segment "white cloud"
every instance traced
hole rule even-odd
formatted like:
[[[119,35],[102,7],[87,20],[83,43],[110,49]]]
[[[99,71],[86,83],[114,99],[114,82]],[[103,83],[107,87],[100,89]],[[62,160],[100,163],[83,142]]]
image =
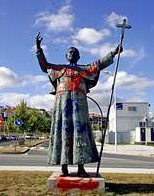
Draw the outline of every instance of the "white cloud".
[[[53,108],[54,100],[54,96],[49,94],[44,94],[46,95],[39,95],[31,96],[28,101],[28,105],[32,107],[38,108],[42,109],[40,108],[43,108],[47,110],[51,110],[49,109]]]
[[[48,75],[26,75],[24,76],[23,77],[23,84],[24,88],[26,86],[27,88],[27,86],[29,87],[30,85],[30,88],[33,88],[33,92],[35,90],[39,91],[38,90],[40,91],[40,89],[45,90],[43,89],[48,90],[49,90],[51,86],[49,79],[47,76]]]
[[[11,87],[15,87],[20,86],[22,82],[21,78],[10,69],[5,67],[0,67],[0,86],[1,90],[3,88]]]
[[[151,80],[145,77],[141,77],[136,75],[125,73],[127,72],[122,71],[120,72],[118,72],[117,79],[117,85],[119,88],[130,89],[128,90],[133,90],[133,89],[138,91],[141,90],[146,89],[146,88],[154,86],[154,80]]]
[[[81,43],[90,44],[95,44],[104,39],[105,39],[105,38],[110,36],[110,31],[108,29],[104,29],[100,31],[98,31],[92,28],[85,28],[87,27],[83,28],[79,30],[78,31],[74,37],[74,39],[81,42]]]
[[[59,38],[55,38],[52,42],[52,43],[61,44],[69,44],[67,43],[71,42],[70,37],[61,37]]]
[[[117,23],[118,24],[121,24],[123,21],[123,19],[127,19],[125,20],[129,19],[125,16],[119,15],[114,12],[113,12],[109,15],[108,15],[106,19],[108,24],[109,24],[110,27],[116,28]]]
[[[98,49],[100,50],[98,50],[100,57],[102,57],[106,55],[110,52],[114,50],[115,50],[116,46],[109,44],[111,43],[107,43],[103,45]]]
[[[37,50],[36,45],[32,46],[32,47],[30,51],[35,54]],[[47,45],[41,45],[42,50],[43,48],[44,53],[48,54],[47,53]]]
[[[129,74],[127,72],[121,71],[117,73],[116,86],[116,90],[121,93],[126,102],[127,101],[146,101],[146,90],[149,88],[154,86],[154,80],[144,77],[141,77],[137,75]],[[92,91],[88,95],[94,99],[95,99],[105,112],[109,103],[110,95],[113,82],[113,76],[109,75],[105,77],[105,75],[102,71],[102,78],[103,76],[104,75],[105,80],[106,81],[102,82],[99,81],[95,87],[90,90]],[[98,111],[98,109],[96,105],[91,101],[87,101],[89,102],[89,107],[90,111]],[[117,100],[118,100],[122,98],[117,98]]]
[[[45,88],[50,86],[50,83],[48,77],[45,75],[25,75],[19,76],[10,69],[5,67],[0,67],[0,89],[20,87],[28,86],[28,85],[32,86]]]
[[[144,95],[144,90],[146,90],[146,89],[154,86],[154,80],[150,79],[146,77],[136,75],[132,74],[128,74],[128,73],[124,71],[120,71],[117,73],[116,84],[116,88],[122,90],[127,91],[131,91],[136,92],[136,94],[140,95],[140,97]],[[109,75],[106,81],[102,83],[98,82],[97,86],[94,88],[94,92],[104,91],[108,92],[111,91],[111,87],[113,82],[113,76]]]
[[[99,55],[100,57],[104,57],[106,55],[110,52],[115,50],[117,46],[117,44],[106,43],[101,46],[98,46],[88,47],[79,45],[78,48],[84,51],[93,55]],[[138,60],[138,61],[145,57],[145,54],[143,50],[136,51],[132,49],[125,49],[125,47],[122,53],[121,52],[121,57],[124,57],[135,58],[134,60],[135,62],[137,58]]]
[[[71,13],[71,7],[70,5],[66,5],[62,7],[58,10],[57,14],[53,14],[48,12],[43,12],[38,14],[35,24],[38,25],[46,27],[48,31],[68,31],[73,29],[72,26],[74,20],[74,16]]]
[[[141,77],[137,75],[129,74],[128,73],[123,71],[119,71],[117,74],[116,81],[116,88],[121,89],[126,91],[127,90],[136,91],[145,90],[147,88],[154,86],[154,80],[150,80],[150,79],[145,77]],[[94,89],[94,93],[97,89],[97,88],[102,89],[100,90],[108,92],[111,91],[111,86],[113,82],[113,76],[109,75],[109,76],[105,82],[103,83],[98,83],[98,86],[95,87],[97,87],[95,91]]]
[[[41,84],[45,85],[43,84],[46,83],[49,81],[47,76],[45,75],[26,75],[22,78],[24,78],[24,85],[32,84],[35,85],[39,85],[39,88]]]
[[[24,100],[28,105],[28,106],[41,109],[42,108],[47,109],[45,110],[49,110],[53,107],[54,97],[55,96],[47,94],[43,95],[37,95],[31,96],[30,94],[26,94],[11,92],[8,93],[5,93],[1,94],[0,98],[1,102],[1,104],[2,104],[6,105],[5,104],[9,105],[14,106],[18,105],[20,102]]]
[[[130,97],[125,99],[125,101],[130,102],[142,102],[147,101],[145,97],[146,93],[145,92],[141,92],[139,93],[135,92],[135,94],[132,94],[134,95]]]
[[[109,100],[110,94],[108,93],[103,93],[101,90],[101,93],[95,93],[94,94],[93,89],[89,95],[88,93],[88,96],[94,99],[101,108],[102,112],[103,112],[103,116],[106,114],[107,108],[109,104]],[[100,113],[100,111],[98,107],[95,102],[94,102],[90,99],[88,97],[87,101],[88,99],[89,112],[93,112]]]
[[[146,53],[144,47],[141,47],[136,54],[136,56],[134,60],[131,65],[132,66],[140,61],[146,57]]]
[[[102,56],[106,55],[110,52],[115,50],[117,46],[118,45],[114,44],[107,43],[105,44],[99,48],[98,52],[100,56]],[[132,49],[125,49],[124,47],[122,54],[121,52],[121,57],[127,57],[132,58],[136,57],[136,59],[139,55],[139,52],[136,51]]]
[[[121,56],[126,57],[137,57],[138,55],[139,54],[135,51],[131,49],[125,49],[121,54]]]
[[[7,92],[9,93],[3,93],[0,95],[0,99],[2,104],[6,104],[11,106],[15,106],[19,104],[21,101],[26,100],[29,96],[29,94],[25,94],[12,92]]]

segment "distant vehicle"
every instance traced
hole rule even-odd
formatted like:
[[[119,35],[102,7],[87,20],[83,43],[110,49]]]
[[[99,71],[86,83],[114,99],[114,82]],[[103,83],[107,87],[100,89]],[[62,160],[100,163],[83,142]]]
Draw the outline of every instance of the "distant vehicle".
[[[38,139],[38,136],[35,134],[27,134],[26,136],[25,134],[25,139]]]
[[[18,136],[14,135],[11,135],[9,134],[4,136],[6,137],[8,141],[14,140],[18,140]]]
[[[6,142],[7,140],[7,139],[4,135],[0,135],[0,142]]]
[[[11,140],[18,140],[18,136],[14,135],[10,135]]]

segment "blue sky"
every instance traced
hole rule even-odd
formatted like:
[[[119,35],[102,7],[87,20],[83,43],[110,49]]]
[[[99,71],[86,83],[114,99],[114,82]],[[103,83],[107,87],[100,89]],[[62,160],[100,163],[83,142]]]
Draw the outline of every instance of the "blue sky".
[[[120,102],[121,100],[134,101],[148,101],[151,105],[151,110],[154,110],[154,103],[153,94],[154,84],[153,67],[154,57],[153,53],[154,17],[153,6],[154,8],[154,2],[150,0],[145,1],[137,0],[131,0],[127,1],[119,0],[89,0],[41,0],[28,0],[24,1],[18,0],[14,1],[10,0],[0,0],[0,22],[1,26],[0,47],[0,104],[17,105],[22,99],[26,100],[29,105],[33,107],[44,108],[52,108],[54,97],[49,95],[50,85],[47,77],[40,69],[35,54],[35,35],[40,31],[43,37],[42,46],[46,55],[47,61],[55,63],[67,63],[65,57],[65,53],[68,47],[74,46],[79,49],[81,58],[78,64],[88,64],[104,56],[118,45],[120,34],[120,30],[114,26],[122,21],[125,17],[133,28],[125,32],[124,46],[124,51],[121,56],[116,85],[117,98]],[[102,107],[107,105],[112,82],[112,75],[106,75],[104,71],[114,72],[114,64],[101,73],[98,85],[88,95],[97,100]],[[94,106],[90,103],[91,110]]]

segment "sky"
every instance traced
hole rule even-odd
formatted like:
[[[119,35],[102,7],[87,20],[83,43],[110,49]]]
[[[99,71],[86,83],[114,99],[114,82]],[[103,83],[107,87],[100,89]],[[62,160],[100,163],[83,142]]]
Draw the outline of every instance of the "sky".
[[[55,63],[67,63],[65,56],[66,51],[70,46],[74,46],[78,48],[80,52],[80,59],[78,63],[86,65],[104,57],[116,48],[119,42],[121,33],[121,29],[117,28],[116,24],[122,23],[124,17],[132,27],[131,29],[126,29],[123,44],[124,51],[121,55],[120,60],[116,83],[116,96],[118,102],[127,101],[141,101],[150,103],[150,110],[154,111],[154,93],[153,95],[154,83],[153,65],[154,59],[153,51],[154,29],[154,14],[153,10],[154,6],[154,1],[150,0],[131,0],[127,1],[121,0],[56,0],[25,0],[27,1],[18,0],[14,1],[10,0],[0,0],[0,93],[0,105],[6,105],[15,106],[24,100],[31,107],[49,109],[53,107],[55,97],[49,94],[51,85],[46,74],[42,72],[37,61],[36,55],[35,38],[39,31],[43,38],[42,45],[48,62]],[[88,95],[97,101],[104,110],[108,105],[116,62],[118,58],[114,58],[114,63],[102,71],[97,86],[93,88]],[[90,111],[97,110],[94,104],[88,100]]]

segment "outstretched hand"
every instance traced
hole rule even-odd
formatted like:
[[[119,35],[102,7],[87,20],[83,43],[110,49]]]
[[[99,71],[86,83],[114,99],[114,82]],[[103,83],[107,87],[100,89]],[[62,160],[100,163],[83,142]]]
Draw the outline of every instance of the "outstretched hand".
[[[112,52],[114,56],[118,54],[119,53],[123,52],[123,47],[119,45],[118,45],[114,51]]]
[[[42,47],[40,46],[43,39],[40,35],[40,32],[39,32],[36,37],[36,45],[37,49],[40,49]]]

